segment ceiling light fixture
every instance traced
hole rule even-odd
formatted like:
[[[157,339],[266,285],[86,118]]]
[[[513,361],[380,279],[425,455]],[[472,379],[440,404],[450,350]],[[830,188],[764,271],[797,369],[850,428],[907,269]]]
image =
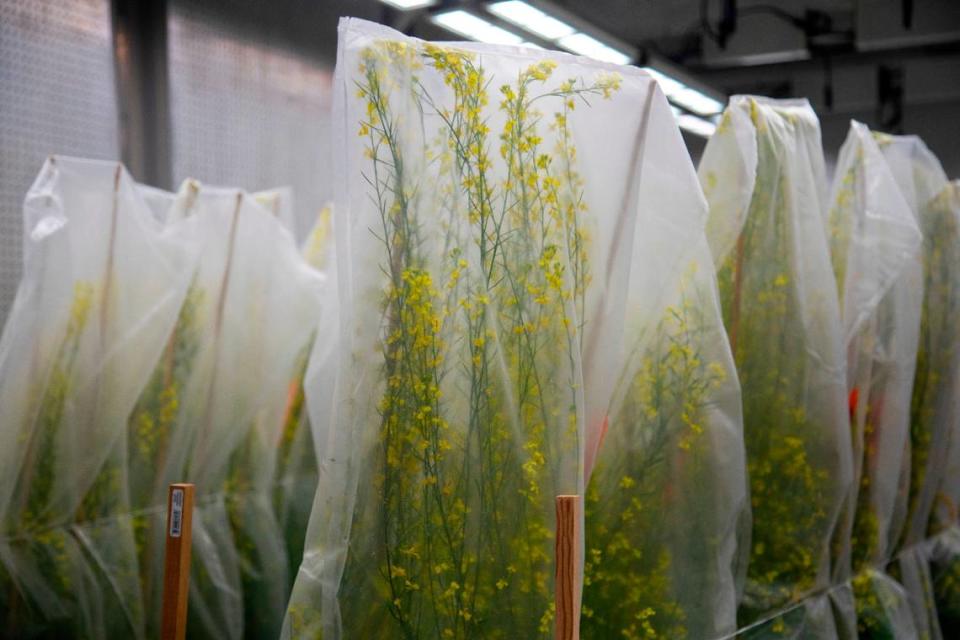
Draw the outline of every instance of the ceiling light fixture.
[[[591,30],[586,23],[578,30],[581,21],[572,16],[565,15],[562,9],[558,8],[551,10],[548,3],[542,0],[537,0],[535,4],[521,0],[504,0],[487,5],[487,10],[492,14],[542,39],[553,43],[566,50],[599,60],[623,65],[632,63],[635,58],[635,52],[629,52],[613,44],[613,40],[604,41],[585,32]],[[550,14],[559,12],[563,19]]]
[[[684,108],[697,114],[702,116],[706,116],[716,114],[723,110],[723,104],[719,101],[701,92],[691,88],[686,88],[669,96],[670,100]]]
[[[568,24],[521,0],[509,0],[491,4],[486,8],[493,14],[529,32],[551,41],[574,34],[576,30]]]
[[[677,117],[677,123],[680,128],[692,134],[706,138],[708,138],[716,131],[716,125],[708,121],[692,115],[686,114]]]
[[[497,18],[516,26],[546,42],[551,42],[571,52],[614,64],[625,65],[636,60],[636,53],[608,43],[615,41],[606,37],[606,42],[585,32],[591,30],[589,25],[560,9],[555,10],[565,19],[554,17],[548,3],[543,0],[536,0],[536,5],[522,0],[502,0],[486,5],[486,9]],[[643,67],[657,83],[670,102],[672,110],[680,126],[691,133],[707,137],[717,128],[713,121],[725,106],[721,101],[694,87],[695,81],[689,84],[677,79],[667,72],[653,67]],[[430,18],[434,23],[467,38],[487,43],[519,45],[540,48],[538,44],[528,41],[514,33],[465,10],[457,9],[435,14]],[[391,3],[416,4],[425,0],[382,0]]]
[[[626,65],[633,61],[633,57],[606,44],[584,33],[574,33],[557,40],[557,44],[569,51],[590,57],[598,60],[621,65]]]
[[[663,92],[668,98],[677,93],[686,89],[686,85],[663,73],[651,67],[642,67],[658,84]]]
[[[404,11],[424,8],[434,4],[436,0],[380,0],[384,3],[397,9],[404,10]]]
[[[659,85],[663,92],[671,102],[682,107],[687,111],[703,116],[709,116],[720,113],[724,106],[722,102],[700,91],[689,86],[665,73],[651,67],[642,68],[649,73]]]
[[[440,26],[470,39],[491,44],[498,44],[519,45],[525,41],[520,36],[495,25],[467,11],[458,9],[433,15],[430,19]]]

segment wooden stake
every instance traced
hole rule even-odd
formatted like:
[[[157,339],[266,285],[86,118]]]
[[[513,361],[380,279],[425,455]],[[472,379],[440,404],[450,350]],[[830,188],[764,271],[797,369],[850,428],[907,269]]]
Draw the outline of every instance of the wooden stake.
[[[579,623],[580,617],[579,584],[581,537],[581,497],[577,495],[561,495],[556,497],[555,596],[556,621],[555,634],[556,640],[579,640]]]
[[[188,599],[192,533],[192,518],[194,499],[194,484],[170,484],[168,496],[168,511],[165,554],[161,634],[161,640],[181,640],[185,638]]]

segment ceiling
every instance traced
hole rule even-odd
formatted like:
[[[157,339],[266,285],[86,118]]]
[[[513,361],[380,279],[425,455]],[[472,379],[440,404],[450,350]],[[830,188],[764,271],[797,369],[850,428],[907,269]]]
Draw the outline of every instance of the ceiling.
[[[828,156],[840,147],[851,117],[881,130],[921,134],[954,172],[960,175],[960,120],[952,114],[960,114],[960,0],[657,0],[527,0],[532,3],[564,11],[604,35],[682,67],[683,71],[723,94],[750,93],[780,97],[807,97],[820,115]],[[488,0],[437,0],[430,9],[406,12],[393,9],[376,0],[287,0],[275,3],[240,3],[263,7],[248,16],[232,2],[220,0],[193,0],[187,3],[207,7],[225,19],[244,24],[247,37],[258,38],[266,34],[300,52],[313,51],[317,58],[331,64],[336,52],[336,18],[344,14],[375,20],[421,38],[448,40],[457,37],[429,22],[430,13],[463,6],[491,20],[484,7]],[[735,9],[736,19],[721,48],[717,37],[725,5]],[[695,158],[703,140],[687,139]],[[705,8],[708,27],[701,19]]]
[[[828,154],[842,143],[850,118],[861,119],[872,127],[896,133],[915,132],[925,136],[932,147],[940,146],[945,165],[951,165],[960,173],[960,126],[942,114],[960,112],[960,0],[527,0],[548,10],[559,8],[617,40],[682,67],[684,71],[724,94],[750,93],[780,97],[807,97],[821,116]],[[450,39],[451,35],[429,23],[429,13],[464,6],[486,17],[483,0],[440,0],[433,8],[413,14],[381,8],[379,19],[415,36]],[[718,37],[725,8],[729,33],[722,40]],[[699,145],[694,139],[690,144],[695,156]]]
[[[705,4],[699,0],[599,0],[586,2],[575,0],[557,0],[556,4],[560,5],[627,41],[671,48],[680,39],[697,40],[702,33],[702,12],[706,4],[706,13],[711,23],[717,24],[724,0],[710,0]],[[842,19],[854,12],[856,0],[810,0],[801,2],[784,0],[740,0],[736,5],[743,27],[749,27],[751,21],[762,14],[757,10],[761,7],[771,8],[799,15],[808,10],[820,11]]]

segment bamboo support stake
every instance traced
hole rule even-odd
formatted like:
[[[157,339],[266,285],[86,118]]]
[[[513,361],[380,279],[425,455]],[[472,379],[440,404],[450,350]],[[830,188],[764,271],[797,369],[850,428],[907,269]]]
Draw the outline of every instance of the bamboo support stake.
[[[577,495],[561,495],[556,497],[555,596],[556,621],[555,640],[579,640],[579,621],[580,617],[578,576],[580,568],[579,559],[581,544],[581,497]]]
[[[184,640],[186,628],[192,534],[192,519],[194,499],[194,484],[171,484],[169,488],[168,501],[162,609],[161,640]]]

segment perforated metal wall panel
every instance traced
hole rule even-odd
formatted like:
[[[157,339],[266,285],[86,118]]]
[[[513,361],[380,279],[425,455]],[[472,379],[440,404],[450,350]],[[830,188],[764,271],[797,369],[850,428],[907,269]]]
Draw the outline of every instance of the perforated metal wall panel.
[[[232,0],[228,3],[207,0],[203,2],[173,2],[170,6],[168,34],[173,170],[174,183],[191,176],[208,183],[256,190],[280,186],[293,186],[298,235],[302,238],[318,210],[331,195],[329,132],[332,62],[301,48],[291,49],[288,27],[316,18],[308,6],[303,13],[286,6],[283,12],[270,9],[274,5],[253,0]],[[270,14],[261,21],[257,17],[265,11]]]
[[[118,129],[111,39],[110,8],[108,0],[0,0],[0,326],[5,321],[20,279],[22,259],[22,232],[21,209],[24,196],[46,156],[54,153],[115,160],[118,155]]]

